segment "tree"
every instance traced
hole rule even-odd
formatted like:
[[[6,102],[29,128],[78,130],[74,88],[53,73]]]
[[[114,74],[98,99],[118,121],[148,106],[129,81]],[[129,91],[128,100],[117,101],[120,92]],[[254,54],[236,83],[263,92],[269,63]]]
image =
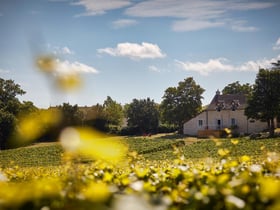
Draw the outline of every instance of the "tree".
[[[177,87],[170,87],[166,89],[163,97],[163,100],[160,106],[162,117],[162,121],[170,124],[174,124],[179,126],[180,132],[183,132],[183,124],[195,116],[201,111],[202,107],[202,103],[201,101],[204,90],[203,88],[196,84],[196,83],[191,76],[183,81],[179,82]]]
[[[7,141],[15,127],[16,123],[16,116],[18,115],[20,108],[21,104],[17,97],[18,95],[22,95],[26,92],[22,90],[18,84],[15,84],[13,80],[5,80],[1,78],[0,79],[0,149],[5,149],[7,142]]]
[[[157,129],[159,124],[159,113],[158,106],[154,101],[149,98],[145,99],[139,99],[141,100],[133,99],[133,100],[127,107],[126,114],[128,122],[128,126],[138,128],[141,133],[145,133],[156,132]]]
[[[84,125],[91,126],[103,132],[109,131],[107,130],[107,121],[106,116],[103,105],[97,104],[96,105],[89,107],[84,113],[85,118]]]
[[[107,120],[109,125],[118,126],[120,126],[124,117],[123,110],[122,106],[111,98],[110,96],[107,96],[107,98],[104,102],[103,104],[103,108],[105,113],[105,117]]]
[[[248,83],[242,85],[238,82],[240,81],[236,81],[236,82],[229,84],[225,87],[224,88],[222,91],[223,94],[237,94],[241,93],[247,95],[251,95],[253,88],[253,86]]]
[[[278,68],[266,69],[260,69],[258,73],[256,78],[255,83],[252,94],[248,101],[248,106],[245,110],[245,114],[250,118],[258,120],[266,121],[268,124],[270,136],[273,137],[274,135],[274,130],[275,126],[274,124],[274,120],[280,113],[280,71],[279,66]]]
[[[60,106],[58,107],[62,114],[62,126],[64,127],[69,126],[73,126],[82,124],[82,112],[79,111],[79,108],[77,104],[73,106],[68,103],[63,103],[62,106]]]

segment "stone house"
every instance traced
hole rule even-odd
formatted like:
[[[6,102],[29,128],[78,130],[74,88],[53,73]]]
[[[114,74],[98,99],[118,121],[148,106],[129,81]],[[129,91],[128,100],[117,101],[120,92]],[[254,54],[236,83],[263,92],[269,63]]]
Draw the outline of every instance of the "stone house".
[[[219,91],[217,91],[216,94],[207,108],[202,112],[192,119],[188,121],[184,124],[184,134],[193,136],[204,137],[214,136],[215,137],[220,137],[225,128],[231,129],[234,133],[243,135],[244,134],[248,134],[260,132],[267,129],[267,123],[255,120],[249,119],[247,117],[244,113],[247,105],[246,96],[243,94],[229,94],[221,95]]]

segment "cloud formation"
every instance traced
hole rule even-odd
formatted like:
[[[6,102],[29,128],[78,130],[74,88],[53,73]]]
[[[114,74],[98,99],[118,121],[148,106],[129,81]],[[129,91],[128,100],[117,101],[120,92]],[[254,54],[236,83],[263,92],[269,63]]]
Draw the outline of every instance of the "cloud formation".
[[[148,67],[150,71],[159,73],[160,71],[161,73],[161,70],[155,66],[153,65],[152,65]]]
[[[53,49],[54,54],[70,55],[74,54],[74,51],[70,50],[69,48],[65,46],[66,47],[54,47],[54,51]]]
[[[246,21],[244,20],[234,21],[230,22],[226,19],[231,16],[233,12],[237,12],[266,9],[275,5],[275,3],[269,2],[261,2],[257,0],[248,1],[236,0],[227,0],[223,1],[217,0],[156,0],[143,1],[122,0],[78,0],[71,4],[74,5],[83,6],[87,12],[77,15],[77,17],[83,16],[102,15],[111,10],[125,8],[124,13],[129,16],[134,17],[150,18],[157,17],[168,17],[178,19],[173,22],[172,27],[173,31],[193,31],[217,27],[229,26],[233,31],[242,32],[253,32],[258,30],[255,26],[245,25]],[[126,26],[134,23],[123,21],[120,22],[115,22],[116,27]]]
[[[98,70],[92,67],[82,63],[76,61],[72,63],[67,60],[63,61],[56,59],[56,72],[59,73],[65,74],[78,73],[92,73],[97,74],[98,72]]]
[[[273,47],[273,50],[280,50],[280,36]]]
[[[205,29],[205,28],[220,27],[226,25],[228,22],[225,17],[226,17],[233,12],[238,11],[260,10],[271,7],[275,4],[268,2],[249,1],[233,0],[222,1],[214,0],[176,0],[172,1],[164,0],[152,0],[148,1],[144,1],[134,5],[125,10],[125,14],[136,17],[169,17],[178,19],[173,24],[172,28],[176,31],[189,31]],[[238,25],[234,22],[230,24],[232,24],[233,30],[238,31],[254,31],[257,29],[252,26],[245,26],[244,24]]]
[[[238,71],[242,72],[255,71],[255,72],[259,70],[259,68],[267,68],[271,67],[271,63],[276,61],[280,59],[280,54],[277,58],[269,59],[265,59],[254,61],[248,61],[241,65],[237,66],[229,64],[227,59],[223,58],[210,59],[206,62],[184,62],[177,60],[175,60],[176,65],[180,68],[186,71],[191,71],[196,72],[204,76],[206,76],[210,74],[210,73],[221,72],[227,72]]]
[[[86,13],[81,14],[77,15],[77,17],[82,16],[89,16],[100,15],[105,14],[108,10],[112,10],[122,8],[131,5],[131,4],[130,0],[112,0],[114,1],[108,0],[80,0],[71,4],[74,5],[79,5],[85,7],[86,11]]]
[[[135,43],[131,43],[125,42],[127,43],[119,43],[116,48],[109,48],[97,49],[98,53],[104,53],[108,54],[112,56],[125,57],[135,60],[145,59],[149,59],[162,58],[166,56],[161,50],[158,45],[144,42],[140,44]]]
[[[113,22],[113,27],[116,29],[123,28],[135,25],[138,23],[136,20],[130,19],[120,19]]]
[[[253,26],[248,26],[246,25],[247,21],[234,21],[233,20],[232,25],[231,27],[233,31],[242,32],[251,32],[258,31],[258,28],[257,28]]]
[[[10,71],[5,69],[1,69],[0,67],[0,73],[5,73],[3,74],[10,73]]]

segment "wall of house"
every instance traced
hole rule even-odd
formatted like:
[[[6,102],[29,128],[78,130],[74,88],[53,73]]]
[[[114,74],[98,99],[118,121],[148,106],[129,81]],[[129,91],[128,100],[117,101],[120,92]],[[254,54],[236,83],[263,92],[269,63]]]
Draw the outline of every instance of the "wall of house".
[[[184,134],[186,134],[196,136],[199,129],[200,130],[208,129],[211,130],[217,130],[227,128],[231,128],[233,125],[233,123],[238,126],[236,131],[241,134],[253,133],[262,131],[267,128],[267,124],[264,122],[257,121],[247,120],[247,118],[244,114],[244,110],[238,110],[234,111],[230,110],[223,110],[219,112],[215,110],[211,111],[205,111],[201,113],[197,116],[184,124]],[[208,120],[208,127],[207,126],[207,118]],[[218,120],[220,122],[220,126],[218,122]]]
[[[184,131],[183,129],[184,134],[190,135],[193,136],[197,136],[197,134],[198,130],[202,130],[205,129],[206,123],[206,112],[203,112],[201,113],[184,124]],[[199,125],[199,120],[203,121],[202,122],[202,126]]]

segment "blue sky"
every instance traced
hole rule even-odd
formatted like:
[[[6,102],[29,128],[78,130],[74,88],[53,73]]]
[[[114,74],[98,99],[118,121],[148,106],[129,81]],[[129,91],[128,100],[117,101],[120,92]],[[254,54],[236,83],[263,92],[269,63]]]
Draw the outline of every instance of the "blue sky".
[[[97,103],[103,103],[107,96],[111,96],[116,101],[123,104],[131,102],[133,98],[141,99],[149,97],[160,103],[165,90],[169,87],[177,86],[178,82],[188,77],[193,77],[197,84],[205,89],[203,104],[209,103],[217,89],[222,89],[228,84],[236,81],[253,84],[259,67],[269,67],[270,63],[280,58],[280,2],[276,0],[261,1],[255,0],[107,0],[0,0],[0,77],[7,79],[12,79],[22,87],[27,93],[19,99],[32,101],[37,107],[49,107],[67,102],[74,104],[91,106]],[[63,92],[54,87],[54,80],[37,68],[36,64],[36,58],[41,55],[52,55],[57,65],[53,75],[73,73],[79,74],[83,81],[83,88],[73,93]]]

